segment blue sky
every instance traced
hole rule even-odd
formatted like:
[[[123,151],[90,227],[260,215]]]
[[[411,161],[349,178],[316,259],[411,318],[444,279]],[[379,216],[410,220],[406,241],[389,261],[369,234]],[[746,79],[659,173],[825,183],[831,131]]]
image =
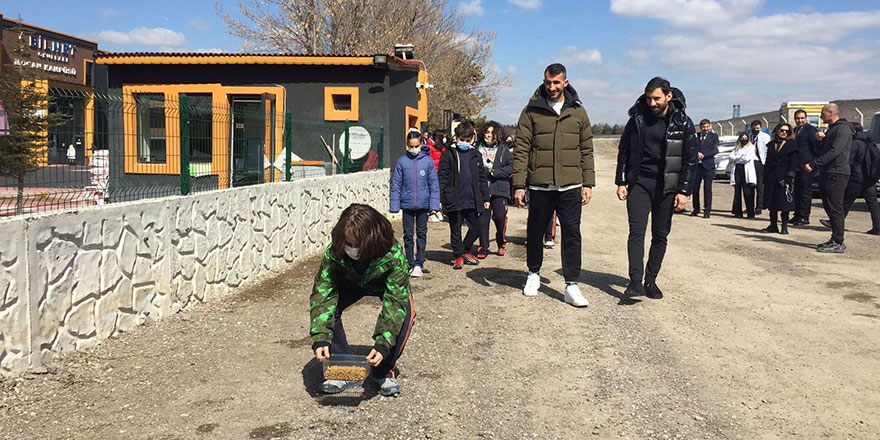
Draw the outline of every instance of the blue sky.
[[[740,104],[743,115],[777,108],[782,101],[880,98],[880,2],[873,0],[851,0],[844,2],[772,0],[555,0],[449,0],[449,6],[467,14],[467,27],[495,31],[493,69],[510,79],[510,85],[500,93],[498,103],[483,113],[503,123],[513,123],[541,80],[543,68],[551,62],[563,62],[593,122],[624,123],[627,110],[651,76],[663,75],[687,95],[689,114],[694,118],[724,119],[730,116],[732,104]],[[22,1],[11,0],[0,9],[9,19],[21,16],[25,22],[96,40],[104,50],[119,51],[238,51],[242,42],[227,35],[212,0],[117,2]],[[237,2],[222,0],[223,7],[234,12]]]

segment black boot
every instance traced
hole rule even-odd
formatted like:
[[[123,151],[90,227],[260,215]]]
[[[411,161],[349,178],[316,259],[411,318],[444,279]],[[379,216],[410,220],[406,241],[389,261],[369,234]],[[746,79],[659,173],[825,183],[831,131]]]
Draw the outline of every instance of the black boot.
[[[662,299],[663,295],[662,291],[658,288],[655,282],[648,282],[646,281],[644,286],[647,297],[653,299]]]
[[[788,235],[789,234],[788,229],[789,221],[787,212],[782,213],[782,220],[780,234],[784,235]]]

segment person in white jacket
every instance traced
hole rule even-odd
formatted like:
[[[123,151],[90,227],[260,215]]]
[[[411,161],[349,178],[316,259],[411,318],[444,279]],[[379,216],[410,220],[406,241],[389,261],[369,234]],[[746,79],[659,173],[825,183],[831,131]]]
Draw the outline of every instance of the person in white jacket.
[[[754,193],[757,182],[757,175],[755,165],[755,160],[757,159],[755,146],[750,142],[748,133],[741,133],[738,137],[735,148],[731,152],[728,159],[735,164],[730,176],[730,183],[734,188],[734,197],[732,211],[734,218],[743,218],[742,203],[745,200],[747,218],[755,218],[755,197]]]

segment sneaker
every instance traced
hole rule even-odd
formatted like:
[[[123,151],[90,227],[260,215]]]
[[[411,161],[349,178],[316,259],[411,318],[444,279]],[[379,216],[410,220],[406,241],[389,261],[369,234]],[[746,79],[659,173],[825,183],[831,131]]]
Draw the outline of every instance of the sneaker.
[[[634,281],[630,281],[625,290],[624,295],[629,297],[640,296],[645,296],[646,294],[645,290],[641,282]]]
[[[826,219],[820,219],[819,222],[821,225],[829,229],[833,229],[832,228],[830,221]]]
[[[477,259],[474,255],[470,253],[467,253],[463,255],[464,262],[471,265],[476,265],[479,263]]]
[[[477,259],[483,259],[487,258],[487,251],[478,251],[477,255],[476,256]]]
[[[575,307],[585,307],[589,305],[589,301],[582,295],[578,286],[576,283],[566,284],[565,291],[565,296],[564,298],[565,302]]]
[[[463,257],[458,257],[454,260],[453,265],[453,269],[459,270],[457,269],[462,269],[464,262],[464,261]]]
[[[555,242],[552,240],[546,240],[544,243],[544,247],[548,249],[552,249],[555,245]]]
[[[355,381],[333,380],[325,380],[320,386],[321,391],[326,394],[334,394],[342,392],[342,391],[362,385],[363,381]]]
[[[383,396],[392,396],[399,395],[401,391],[400,389],[400,385],[397,379],[388,377],[380,379],[373,378],[373,380],[379,387],[379,393]]]
[[[841,243],[836,243],[823,247],[817,249],[818,252],[823,253],[845,253],[846,248],[845,244]]]
[[[537,273],[529,273],[527,278],[526,283],[523,289],[523,294],[530,297],[537,296],[539,287],[541,286],[540,275]]]
[[[498,249],[497,254],[497,255],[502,256],[504,256],[506,252],[505,248],[503,247],[502,247]],[[870,234],[870,231],[869,232]]]
[[[424,274],[423,273],[421,266],[414,266],[411,271],[410,274],[411,277],[420,277]]]
[[[657,287],[656,283],[650,282],[652,283],[646,282],[644,286],[647,297],[653,299],[662,299],[663,295],[662,291]]]
[[[829,246],[835,244],[837,244],[832,240],[834,239],[829,239],[829,240],[823,243],[816,245],[816,249],[818,249]]]

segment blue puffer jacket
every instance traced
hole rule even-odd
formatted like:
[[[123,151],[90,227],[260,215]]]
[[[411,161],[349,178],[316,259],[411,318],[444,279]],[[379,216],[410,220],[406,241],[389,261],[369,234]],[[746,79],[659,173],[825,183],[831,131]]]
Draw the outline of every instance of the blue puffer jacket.
[[[430,155],[430,149],[424,144],[420,153],[415,157],[407,153],[398,160],[391,180],[389,211],[395,213],[403,209],[409,210],[424,209],[439,211],[440,207],[440,196],[438,179],[434,162]]]

